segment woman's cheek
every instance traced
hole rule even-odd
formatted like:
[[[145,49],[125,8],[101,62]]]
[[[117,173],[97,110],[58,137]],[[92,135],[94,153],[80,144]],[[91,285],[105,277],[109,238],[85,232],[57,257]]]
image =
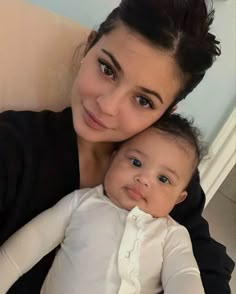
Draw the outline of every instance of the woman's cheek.
[[[124,132],[126,138],[123,139],[127,139],[139,133],[151,125],[153,122],[148,119],[140,119],[140,113],[139,115],[135,114],[127,113],[127,117],[122,119],[121,120],[122,123],[121,128],[123,130],[123,134]]]

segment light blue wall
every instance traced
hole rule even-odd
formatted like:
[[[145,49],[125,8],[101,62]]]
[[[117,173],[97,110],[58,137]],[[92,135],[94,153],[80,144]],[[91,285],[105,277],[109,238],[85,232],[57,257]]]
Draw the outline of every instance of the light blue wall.
[[[120,0],[27,0],[30,2],[42,7],[46,8],[51,11],[55,12],[71,19],[78,22],[83,25],[89,27],[94,28],[108,15],[111,10],[119,4]]]
[[[212,141],[230,114],[233,108],[236,107],[236,0],[214,0],[214,6],[216,11],[214,23],[212,30],[221,42],[221,47],[222,53],[210,70],[209,69],[204,79],[194,91],[193,93],[188,96],[187,100],[182,103],[180,109],[186,113],[190,113],[194,117],[196,122],[204,131],[206,135],[206,139],[210,142]]]
[[[180,104],[179,110],[194,117],[195,121],[205,134],[206,140],[210,142],[212,141],[231,112],[232,108],[236,106],[236,18],[235,14],[236,10],[236,0],[219,0],[214,2],[216,10],[216,15],[214,25],[212,29],[217,35],[221,42],[222,54],[220,58],[216,61],[214,65],[208,72],[205,78],[194,92],[189,95],[187,100]],[[91,28],[96,28],[99,24],[109,12],[113,8],[119,3],[119,0],[28,0],[28,1],[69,18]]]

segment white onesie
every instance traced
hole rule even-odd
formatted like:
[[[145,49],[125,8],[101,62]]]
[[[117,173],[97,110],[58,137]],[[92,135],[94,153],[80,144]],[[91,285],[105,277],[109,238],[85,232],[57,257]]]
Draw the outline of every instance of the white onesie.
[[[93,294],[153,294],[160,293],[163,289],[165,294],[199,294],[204,293],[199,271],[193,255],[191,242],[187,230],[176,222],[170,217],[155,218],[136,207],[130,211],[119,208],[103,194],[103,185],[90,189],[83,189],[74,192],[65,197],[53,207],[43,212],[11,237],[0,249],[0,294],[6,293],[7,289],[23,274],[27,271],[45,255],[61,243],[51,268],[41,290],[41,294],[76,294],[80,293]]]

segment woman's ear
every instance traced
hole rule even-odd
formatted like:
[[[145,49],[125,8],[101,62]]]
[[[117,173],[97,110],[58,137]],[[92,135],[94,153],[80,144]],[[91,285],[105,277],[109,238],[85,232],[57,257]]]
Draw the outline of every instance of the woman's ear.
[[[186,198],[188,194],[187,191],[183,191],[179,196],[176,202],[176,204],[178,204],[184,201]]]
[[[110,164],[112,162],[117,153],[117,150],[114,150],[110,158]]]
[[[85,56],[91,47],[97,35],[97,32],[93,30],[94,31],[91,31],[87,39],[86,48],[85,46],[84,55]]]

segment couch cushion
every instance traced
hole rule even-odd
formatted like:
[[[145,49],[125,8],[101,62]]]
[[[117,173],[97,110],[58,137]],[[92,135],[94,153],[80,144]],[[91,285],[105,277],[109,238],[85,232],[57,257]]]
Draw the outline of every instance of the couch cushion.
[[[78,24],[58,15],[52,13],[27,2],[22,0],[1,0],[0,5],[0,107],[0,111],[8,109],[15,109],[19,110],[24,109],[36,110],[45,109],[60,110],[69,104],[69,99],[70,91],[73,78],[72,65],[72,58],[76,47],[87,39],[88,29],[82,27]]]

